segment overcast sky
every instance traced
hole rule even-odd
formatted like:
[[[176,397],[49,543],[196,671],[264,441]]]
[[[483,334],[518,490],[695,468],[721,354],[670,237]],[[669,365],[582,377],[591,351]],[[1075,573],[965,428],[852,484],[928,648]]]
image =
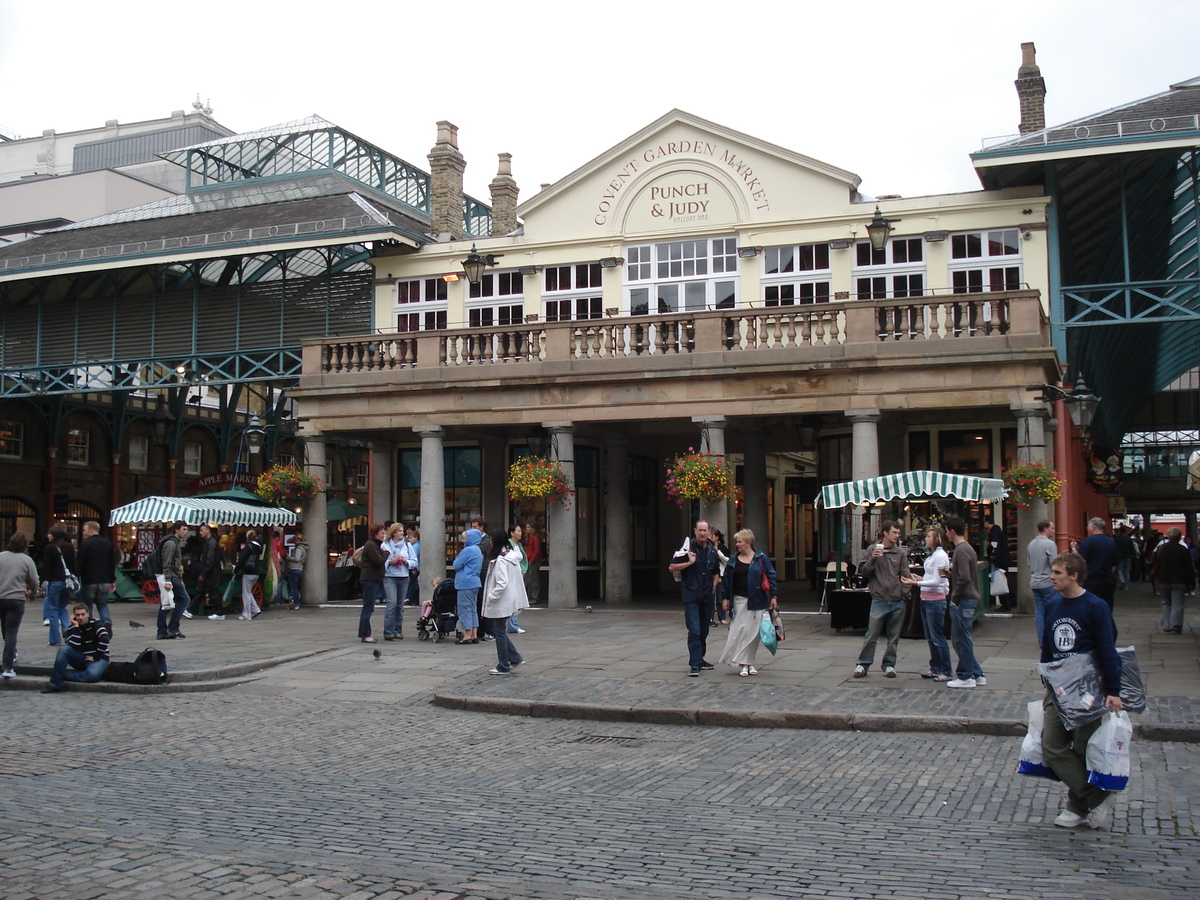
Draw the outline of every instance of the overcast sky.
[[[1047,121],[1053,125],[1159,92],[1200,74],[1200,3],[1195,0],[1041,0],[1029,3],[858,0],[841,4],[752,0],[580,3],[525,0],[415,4],[407,2],[180,4],[0,1],[0,128],[24,136],[167,116],[201,96],[224,126],[245,132],[316,113],[424,169],[440,118],[459,125],[468,192],[486,201],[498,151],[513,153],[513,172],[525,199],[676,107],[858,174],[867,194],[930,194],[979,188],[968,157],[985,137],[1016,133],[1019,114],[1014,85],[1022,41],[1034,41],[1047,87]]]

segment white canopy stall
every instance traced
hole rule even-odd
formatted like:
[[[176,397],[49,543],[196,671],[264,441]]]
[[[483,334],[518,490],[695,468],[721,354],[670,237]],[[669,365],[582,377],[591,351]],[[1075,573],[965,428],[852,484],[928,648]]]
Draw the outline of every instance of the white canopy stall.
[[[296,524],[297,514],[285,508],[268,505],[259,505],[233,500],[207,497],[185,498],[162,496],[151,496],[112,510],[109,525],[170,523],[181,520],[190,525],[210,524],[240,526],[290,526]]]

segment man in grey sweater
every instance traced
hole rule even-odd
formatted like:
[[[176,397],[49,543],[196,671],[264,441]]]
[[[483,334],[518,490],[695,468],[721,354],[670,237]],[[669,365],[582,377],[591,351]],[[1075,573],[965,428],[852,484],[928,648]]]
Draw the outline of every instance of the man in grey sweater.
[[[965,536],[966,525],[960,517],[951,517],[944,522],[946,531],[954,546],[951,562],[950,583],[950,607],[952,644],[957,655],[956,678],[946,683],[947,688],[971,688],[986,685],[986,679],[975,655],[971,630],[980,596],[978,576],[978,555]]]
[[[898,644],[905,611],[905,595],[910,589],[901,583],[901,575],[908,575],[908,559],[906,550],[900,543],[901,529],[894,521],[885,521],[882,525],[882,542],[873,545],[859,567],[859,573],[868,577],[872,597],[868,628],[854,671],[854,678],[866,677],[873,662],[878,639],[886,630],[887,644],[881,663],[885,677],[896,678],[895,664],[898,654]]]
[[[1054,539],[1056,534],[1053,521],[1043,520],[1037,523],[1037,535],[1027,546],[1027,558],[1030,574],[1030,583],[1035,602],[1035,616],[1038,642],[1040,648],[1043,634],[1046,604],[1055,592],[1051,580],[1051,564],[1058,551]]]

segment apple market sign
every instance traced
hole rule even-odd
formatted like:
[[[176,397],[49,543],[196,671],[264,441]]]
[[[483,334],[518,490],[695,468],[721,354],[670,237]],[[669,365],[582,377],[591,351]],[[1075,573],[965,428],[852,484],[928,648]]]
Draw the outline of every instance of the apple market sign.
[[[594,223],[599,226],[606,225],[620,193],[638,173],[654,162],[674,157],[711,159],[729,168],[744,188],[755,209],[766,211],[770,209],[767,192],[747,161],[734,152],[707,141],[682,140],[667,142],[645,148],[640,154],[630,157],[605,187],[597,206]],[[733,210],[715,207],[733,206],[722,185],[713,184],[697,173],[678,172],[673,178],[669,175],[642,191],[638,198],[646,207],[639,217],[657,220],[659,224],[682,224],[690,222],[721,221]]]

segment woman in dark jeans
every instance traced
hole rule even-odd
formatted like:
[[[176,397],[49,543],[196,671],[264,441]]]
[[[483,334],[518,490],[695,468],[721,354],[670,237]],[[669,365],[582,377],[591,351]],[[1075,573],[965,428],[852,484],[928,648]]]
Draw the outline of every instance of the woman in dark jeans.
[[[47,542],[43,549],[39,569],[39,575],[46,589],[44,609],[49,620],[49,645],[56,647],[61,644],[61,632],[72,625],[66,609],[68,602],[75,598],[65,588],[66,570],[75,570],[75,551],[63,526],[55,525],[48,531]]]
[[[240,573],[242,582],[242,594],[243,610],[238,620],[249,621],[262,611],[253,597],[253,589],[259,577],[259,562],[263,549],[254,530],[248,530],[235,567],[235,573]]]
[[[362,642],[375,643],[376,639],[371,636],[371,617],[376,601],[382,593],[382,589],[385,567],[388,556],[381,545],[386,537],[386,530],[382,524],[373,524],[370,529],[369,536],[362,549],[360,571],[360,583],[362,591],[362,610],[360,616],[358,636]]]

